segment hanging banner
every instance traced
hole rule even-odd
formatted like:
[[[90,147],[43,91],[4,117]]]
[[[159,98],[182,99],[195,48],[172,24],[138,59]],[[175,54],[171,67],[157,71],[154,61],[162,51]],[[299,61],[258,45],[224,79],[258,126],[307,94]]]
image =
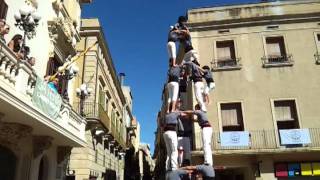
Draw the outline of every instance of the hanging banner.
[[[286,130],[279,130],[280,133],[281,145],[288,145],[305,144],[310,144],[311,142],[309,131],[309,129],[290,129]]]
[[[249,146],[249,132],[245,131],[234,131],[230,132],[224,132],[220,133],[221,145],[222,146],[224,147],[229,146]]]
[[[37,78],[36,83],[33,94],[32,99],[33,104],[43,112],[50,117],[54,119],[56,119],[58,117],[62,103],[62,100],[60,95],[49,88],[48,84],[41,79],[39,78]]]

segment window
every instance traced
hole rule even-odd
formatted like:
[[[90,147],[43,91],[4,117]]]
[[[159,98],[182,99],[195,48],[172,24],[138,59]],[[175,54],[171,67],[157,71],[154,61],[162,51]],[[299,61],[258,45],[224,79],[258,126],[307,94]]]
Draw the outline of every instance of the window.
[[[316,39],[317,51],[314,56],[316,61],[316,65],[317,63],[319,66],[320,62],[320,34],[316,34]]]
[[[295,101],[293,100],[284,100],[280,101],[274,101],[274,113],[276,120],[278,129],[295,129],[299,128],[298,118]]]
[[[236,58],[235,47],[234,41],[232,40],[228,40],[224,41],[217,41],[216,44],[216,60],[212,63],[213,65],[213,70],[224,69],[228,69],[238,67],[239,69],[239,58]]]
[[[287,55],[284,39],[282,36],[279,36],[275,37],[267,37],[266,40],[266,46],[267,56],[265,59],[265,63],[277,64],[278,63],[285,63],[291,61],[290,58],[291,57]]]
[[[111,113],[111,119],[112,125],[114,128],[115,121],[115,117],[116,119],[115,115],[115,111],[113,109]]]
[[[235,59],[235,53],[234,42],[233,40],[230,40],[226,41],[218,41],[216,42],[217,52],[217,57],[218,61],[222,61],[233,60]]]
[[[104,152],[103,159],[103,166],[105,166],[106,162],[105,164],[106,156]]]
[[[243,119],[241,103],[224,103],[220,104],[221,109],[221,113],[222,127],[223,131],[243,131],[244,129]]]
[[[59,67],[63,65],[62,61],[55,55],[54,57],[49,59],[47,66],[47,71],[46,75],[50,75],[50,76],[54,75],[57,71]],[[58,74],[57,78],[59,79],[59,85],[58,90],[59,94],[64,95],[62,96],[66,99],[68,99],[67,89],[68,81],[67,79],[62,76],[59,76]]]
[[[96,148],[95,153],[95,163],[98,163],[98,150]]]
[[[285,48],[284,41],[283,37],[279,36],[281,37],[267,37],[266,40],[267,49],[268,57],[271,58],[275,58],[283,56],[287,55],[286,54]]]
[[[0,0],[0,19],[6,19],[6,18],[8,7],[4,0]]]
[[[103,90],[103,87],[101,86],[99,86],[99,97],[98,101],[99,105],[103,106],[104,107],[105,98],[105,94]]]

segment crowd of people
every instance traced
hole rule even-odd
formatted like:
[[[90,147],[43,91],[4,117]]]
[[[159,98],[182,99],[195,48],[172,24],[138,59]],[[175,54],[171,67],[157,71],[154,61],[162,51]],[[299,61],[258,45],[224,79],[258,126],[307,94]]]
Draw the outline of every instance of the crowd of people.
[[[165,118],[165,124],[163,128],[163,137],[165,142],[167,154],[166,165],[166,180],[193,179],[197,179],[200,177],[205,180],[212,180],[215,176],[214,172],[211,145],[212,133],[212,129],[207,116],[207,110],[206,106],[209,102],[209,94],[215,87],[213,76],[209,66],[200,67],[199,55],[193,47],[189,30],[187,26],[187,18],[183,16],[180,16],[177,23],[173,26],[170,27],[167,46],[169,57],[168,81],[166,86],[168,94],[167,106]],[[191,145],[190,138],[183,138],[189,136],[178,137],[177,131],[178,132],[184,131],[182,123],[187,122],[191,123],[191,122],[197,121],[201,129],[204,156],[204,160],[203,164],[195,166],[190,166],[191,162]],[[194,108],[194,110],[182,110],[182,104],[179,96],[182,92],[187,90],[180,87],[186,87],[185,82],[191,80],[194,84],[194,93],[198,104]],[[177,63],[177,51],[176,46],[178,42],[183,49],[184,47],[185,53],[181,63]],[[185,135],[189,133],[181,133]],[[206,84],[203,83],[205,79]]]
[[[35,57],[30,57],[30,48],[24,44],[23,43],[23,37],[21,34],[17,34],[12,37],[12,39],[8,42],[7,46],[10,48],[17,58],[19,60],[27,62],[30,66],[34,66],[36,62],[36,61]],[[6,19],[0,19],[0,41],[1,41],[5,44],[7,43],[5,37],[6,36],[9,34],[10,30],[10,25],[7,24],[5,20]]]

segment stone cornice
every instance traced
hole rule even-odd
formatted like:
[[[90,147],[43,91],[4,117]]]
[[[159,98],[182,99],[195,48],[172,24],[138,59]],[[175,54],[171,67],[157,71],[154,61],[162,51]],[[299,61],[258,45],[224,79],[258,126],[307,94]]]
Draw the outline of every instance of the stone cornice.
[[[290,15],[276,16],[269,16],[250,18],[246,18],[227,20],[217,21],[213,21],[194,23],[189,23],[190,31],[194,32],[195,31],[200,31],[213,30],[224,29],[235,28],[255,26],[272,25],[288,24],[297,23],[315,22],[319,22],[320,20],[320,11],[319,13],[303,14]]]

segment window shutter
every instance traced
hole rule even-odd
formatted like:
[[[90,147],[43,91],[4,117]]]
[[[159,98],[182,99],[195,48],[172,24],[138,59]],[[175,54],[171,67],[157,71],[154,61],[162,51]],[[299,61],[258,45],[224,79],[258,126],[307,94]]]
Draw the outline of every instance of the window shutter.
[[[217,48],[218,54],[217,52],[218,58],[218,60],[230,60],[231,58],[231,51],[230,47],[219,47],[221,48]]]
[[[281,52],[280,45],[279,43],[268,43],[267,46],[267,52],[270,58],[271,57],[279,57],[281,56]]]
[[[279,121],[292,121],[295,119],[292,116],[291,107],[289,106],[276,106],[275,108],[275,112],[276,120]]]
[[[222,110],[221,117],[222,115],[222,125],[225,126],[238,126],[240,125],[238,119],[237,113],[237,109],[225,109],[227,110]]]

